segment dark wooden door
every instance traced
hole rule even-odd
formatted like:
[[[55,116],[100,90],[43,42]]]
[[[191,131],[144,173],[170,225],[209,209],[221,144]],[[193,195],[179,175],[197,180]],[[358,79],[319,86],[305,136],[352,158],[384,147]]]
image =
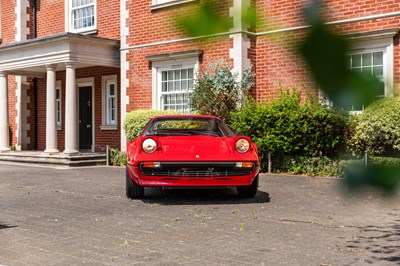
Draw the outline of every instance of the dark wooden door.
[[[92,148],[92,132],[93,128],[92,123],[92,87],[88,86],[89,87],[80,87],[79,90],[79,149],[87,150]]]

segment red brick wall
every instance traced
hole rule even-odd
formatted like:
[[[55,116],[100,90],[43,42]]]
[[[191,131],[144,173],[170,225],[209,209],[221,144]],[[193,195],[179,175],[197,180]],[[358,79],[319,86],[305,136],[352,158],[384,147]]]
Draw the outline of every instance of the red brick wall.
[[[117,113],[118,121],[117,130],[101,130],[100,127],[102,124],[102,76],[117,75],[117,92],[120,96],[120,73],[119,69],[102,67],[92,67],[88,68],[76,69],[76,79],[94,77],[95,86],[94,90],[95,106],[95,119],[94,123],[95,133],[95,151],[105,151],[106,145],[120,149],[120,131],[121,121],[119,121],[120,113],[120,98],[118,98],[117,105]],[[44,150],[46,145],[46,79],[44,78],[38,80],[38,150]],[[63,151],[65,147],[65,81],[66,71],[59,71],[56,75],[57,81],[61,80],[62,94],[62,129],[57,131],[58,151]]]
[[[14,4],[15,0],[4,0],[2,1],[1,2],[1,10],[2,14],[1,19],[1,35],[2,41],[1,45],[11,43],[15,41],[16,28],[15,27],[15,8]],[[3,15],[6,14],[8,15]]]
[[[206,67],[211,60],[217,59],[221,59],[231,64],[231,67],[233,63],[229,56],[229,49],[232,48],[232,41],[227,37],[220,37],[207,40],[203,42],[192,42],[178,43],[167,45],[150,47],[142,49],[133,50],[128,54],[127,59],[130,65],[127,75],[130,82],[126,93],[130,96],[129,104],[127,108],[128,112],[132,110],[143,109],[152,109],[152,70],[151,63],[146,58],[146,56],[167,53],[179,52],[198,49],[203,49],[203,54],[200,58],[201,67]]]
[[[37,35],[40,37],[61,33],[66,31],[65,26],[65,0],[60,0],[56,1],[52,0],[42,0],[38,1],[37,12]],[[106,38],[119,39],[120,33],[120,0],[97,0],[97,34],[93,35]]]
[[[64,5],[65,1],[61,0],[57,1],[47,0],[41,0],[37,2],[37,37],[41,37],[51,35],[58,33],[65,32],[65,19],[64,11],[65,13]]]
[[[200,67],[205,68],[211,59],[221,59],[233,66],[233,62],[229,57],[229,51],[233,45],[232,40],[227,36],[199,41],[179,42],[175,43],[131,50],[126,57],[129,64],[129,69],[127,72],[127,77],[130,82],[127,89],[127,93],[130,97],[127,111],[152,108],[152,71],[151,62],[147,61],[145,56],[168,53],[181,52],[200,49],[204,51],[200,59]],[[129,46],[132,46],[179,39],[187,37],[180,30],[176,25],[174,20],[177,13],[190,16],[196,7],[204,1],[195,2],[151,11],[151,1],[129,1],[126,7],[130,9],[128,23],[130,35],[127,39]],[[229,15],[229,8],[232,4],[231,0],[227,1],[215,1],[215,9],[223,15]]]
[[[305,30],[293,30],[288,32],[280,34],[271,34],[258,37],[256,48],[256,56],[257,81],[256,86],[258,99],[268,99],[272,95],[281,87],[291,87],[315,89],[315,85],[310,78],[306,67],[298,56],[293,51],[293,44],[304,37]],[[262,21],[267,22],[259,24],[257,30],[259,32],[307,25],[307,23],[302,17],[301,11],[308,1],[290,0],[285,0],[265,1],[257,0],[257,7]],[[385,0],[372,0],[366,1],[358,0],[325,0],[323,9],[325,21],[335,21],[400,11],[400,4],[395,1]],[[332,26],[332,29],[343,34],[350,34],[397,28],[400,26],[400,16],[395,17],[371,20],[361,22],[341,24],[336,26]],[[398,42],[398,37],[395,37],[394,58],[395,84],[400,84],[400,73],[398,69],[400,68],[400,48]],[[400,93],[396,91],[397,96]],[[305,96],[305,89],[303,93]]]
[[[192,3],[178,5],[167,8],[163,8],[152,11],[150,7],[152,1],[150,0],[145,1],[129,0],[126,5],[129,12],[129,17],[127,23],[129,27],[130,35],[127,39],[127,41],[131,46],[169,40],[173,40],[179,38],[188,37],[182,34],[181,30],[176,27],[175,18],[179,15],[184,15],[191,16],[198,5],[203,3],[205,1],[203,0],[196,1]],[[232,0],[227,0],[225,1],[214,1],[214,5],[213,8],[222,15],[229,16],[229,7],[232,6]]]
[[[107,38],[116,39],[120,39],[120,0],[97,0],[98,27],[98,32],[97,36]],[[144,0],[139,2],[145,2]]]

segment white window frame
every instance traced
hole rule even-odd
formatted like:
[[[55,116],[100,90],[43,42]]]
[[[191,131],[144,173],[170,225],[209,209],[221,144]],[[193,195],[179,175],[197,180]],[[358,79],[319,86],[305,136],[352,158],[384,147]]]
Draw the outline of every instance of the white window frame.
[[[73,12],[74,10],[72,6],[72,1],[74,0],[65,0],[65,27],[66,31],[76,33],[84,33],[89,34],[93,33],[97,31],[97,23],[98,19],[97,12],[97,0],[94,0],[94,4],[89,4],[94,6],[94,25],[91,26],[78,29],[74,29],[73,20]]]
[[[193,68],[193,77],[194,85],[196,82],[196,74],[198,70],[199,64],[198,56],[195,58],[190,58],[170,60],[155,62],[152,63],[152,108],[154,109],[161,110],[162,106],[161,100],[162,98],[162,87],[161,83],[162,79],[162,71],[178,69]]]
[[[59,91],[59,96],[58,100],[56,97],[56,116],[57,130],[61,130],[62,126],[62,96],[61,81],[56,81],[56,92]],[[56,94],[57,96],[57,93]]]
[[[151,9],[152,10],[169,7],[172,6],[187,3],[197,1],[195,0],[152,0]]]
[[[118,122],[118,90],[117,75],[111,75],[107,76],[103,76],[102,79],[102,124],[101,129],[104,130],[117,130]],[[110,121],[110,116],[108,102],[109,104],[110,92],[110,85],[113,84],[114,86],[114,90],[115,110],[114,121]]]

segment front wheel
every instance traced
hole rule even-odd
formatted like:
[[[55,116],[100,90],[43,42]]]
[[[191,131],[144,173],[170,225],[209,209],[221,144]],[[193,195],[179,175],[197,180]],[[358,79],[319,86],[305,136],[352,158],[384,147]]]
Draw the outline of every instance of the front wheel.
[[[255,196],[258,190],[259,180],[259,175],[257,175],[253,180],[250,186],[238,186],[236,187],[238,194],[241,198],[251,198]]]
[[[128,198],[135,199],[139,199],[144,197],[144,187],[137,184],[131,179],[128,168],[127,166],[126,171],[126,195]]]

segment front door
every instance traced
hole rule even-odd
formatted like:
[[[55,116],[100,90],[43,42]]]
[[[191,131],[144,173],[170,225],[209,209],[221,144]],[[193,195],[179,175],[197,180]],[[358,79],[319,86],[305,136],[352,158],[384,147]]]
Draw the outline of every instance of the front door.
[[[84,87],[79,87],[79,150],[91,150],[92,148],[92,103],[92,86],[86,86]]]

